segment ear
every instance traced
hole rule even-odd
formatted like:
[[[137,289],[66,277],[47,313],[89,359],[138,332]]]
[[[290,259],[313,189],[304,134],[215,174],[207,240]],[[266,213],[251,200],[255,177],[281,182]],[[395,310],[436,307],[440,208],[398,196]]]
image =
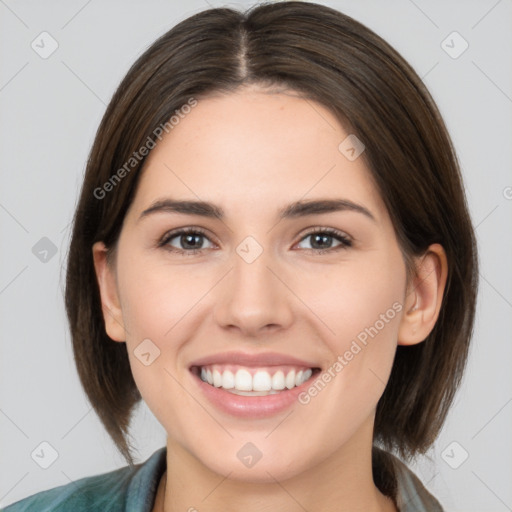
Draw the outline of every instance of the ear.
[[[399,328],[398,345],[413,345],[424,341],[433,329],[439,315],[447,278],[448,270],[447,258],[443,247],[439,244],[432,244],[421,257],[416,258],[416,274],[409,284],[406,295],[404,311]]]
[[[103,242],[96,242],[92,248],[94,265],[100,292],[105,328],[108,335],[112,340],[122,342],[126,341],[126,336],[123,318],[119,300],[115,270],[107,261],[107,248]]]

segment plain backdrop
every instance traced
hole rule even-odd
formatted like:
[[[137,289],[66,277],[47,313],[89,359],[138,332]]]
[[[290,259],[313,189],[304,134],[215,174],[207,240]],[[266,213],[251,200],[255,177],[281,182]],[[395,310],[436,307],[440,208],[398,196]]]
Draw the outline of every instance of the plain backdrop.
[[[158,37],[187,16],[210,7],[247,8],[251,3],[224,4],[215,0],[186,1],[27,1],[1,0],[0,5],[0,224],[1,228],[0,277],[1,352],[0,367],[0,507],[32,494],[87,476],[103,473],[125,465],[84,395],[75,369],[62,297],[70,224],[90,145],[108,101],[132,62]],[[512,510],[512,376],[512,346],[510,334],[512,325],[512,149],[512,2],[508,0],[417,0],[369,1],[341,0],[322,2],[357,19],[386,39],[408,60],[427,85],[439,107],[453,139],[463,171],[471,213],[477,233],[481,261],[480,288],[475,334],[467,373],[443,432],[427,457],[419,458],[413,469],[449,512],[498,512]],[[132,431],[141,463],[165,443],[165,432],[143,402],[135,414]],[[42,448],[56,460],[45,470],[35,456]]]

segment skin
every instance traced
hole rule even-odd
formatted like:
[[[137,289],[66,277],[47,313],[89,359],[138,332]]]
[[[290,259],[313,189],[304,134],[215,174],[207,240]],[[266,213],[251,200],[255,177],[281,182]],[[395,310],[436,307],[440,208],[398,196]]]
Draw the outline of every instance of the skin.
[[[443,248],[436,243],[416,262],[417,276],[407,284],[404,261],[389,216],[362,157],[350,162],[337,148],[348,134],[327,108],[289,92],[272,92],[254,87],[203,99],[149,154],[134,200],[127,212],[112,265],[107,264],[105,246],[100,241],[92,247],[107,331],[113,341],[126,342],[135,381],[146,403],[167,432],[167,470],[161,481],[153,511],[184,511],[193,507],[202,511],[395,511],[395,505],[374,486],[371,468],[372,433],[376,406],[389,377],[397,344],[419,344],[431,331],[438,316],[448,268]],[[253,352],[273,351],[316,362],[324,370],[346,352],[357,335],[378,320],[396,302],[403,308],[307,405],[294,404],[290,409],[269,418],[241,419],[221,412],[201,395],[188,369],[193,359],[230,350]],[[331,212],[278,221],[277,210],[296,200],[345,198],[369,209],[375,220],[355,211]],[[166,198],[210,201],[225,209],[224,220],[166,212],[139,217],[155,200]],[[180,254],[157,245],[168,231],[189,226],[203,227],[208,238],[199,239],[200,254]],[[353,239],[353,246],[336,250],[341,242],[332,237],[331,248],[320,255],[309,232],[315,227],[336,229]],[[147,337],[160,349],[160,356],[147,367],[134,356],[134,349]],[[235,250],[246,236],[252,236],[264,250],[250,265]],[[251,469],[244,466],[235,454],[249,441],[261,451],[262,457]],[[179,235],[166,246],[185,249]]]

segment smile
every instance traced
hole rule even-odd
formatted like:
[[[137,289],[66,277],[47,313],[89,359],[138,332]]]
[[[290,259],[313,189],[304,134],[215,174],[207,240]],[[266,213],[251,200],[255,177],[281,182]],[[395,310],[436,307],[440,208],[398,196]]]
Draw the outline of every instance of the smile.
[[[313,368],[284,366],[280,367],[264,368],[245,367],[237,365],[221,365],[215,364],[201,367],[197,371],[202,381],[217,388],[221,388],[231,393],[246,396],[263,396],[280,393],[284,390],[289,390],[299,386],[311,378],[313,372]]]
[[[192,375],[194,385],[206,401],[220,413],[243,419],[250,419],[270,417],[285,412],[296,404],[299,396],[322,371],[317,359],[300,359],[286,353],[268,352],[251,353],[238,351],[231,351],[208,355],[190,362],[189,369]]]

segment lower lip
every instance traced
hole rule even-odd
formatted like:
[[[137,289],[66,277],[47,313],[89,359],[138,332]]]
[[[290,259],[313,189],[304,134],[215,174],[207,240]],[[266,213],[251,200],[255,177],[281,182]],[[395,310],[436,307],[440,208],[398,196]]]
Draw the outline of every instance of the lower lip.
[[[284,390],[279,393],[265,396],[245,396],[237,395],[221,388],[215,387],[201,380],[200,377],[192,373],[193,378],[198,384],[201,391],[212,404],[222,411],[231,415],[244,418],[262,418],[271,416],[280,413],[290,407],[293,403],[298,401],[298,395],[309,387],[311,383],[317,376],[315,371],[310,379],[302,384],[289,390]]]

